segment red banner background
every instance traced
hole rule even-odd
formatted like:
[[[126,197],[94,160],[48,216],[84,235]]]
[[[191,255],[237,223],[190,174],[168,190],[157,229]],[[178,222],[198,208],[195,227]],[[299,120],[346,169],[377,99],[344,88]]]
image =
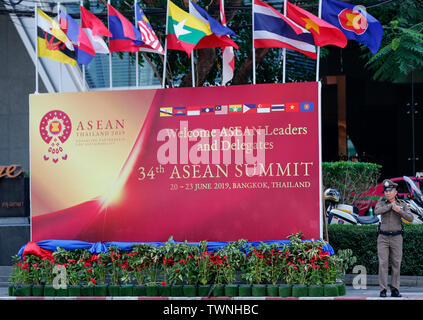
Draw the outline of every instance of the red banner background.
[[[230,241],[244,238],[251,241],[285,239],[290,233],[302,231],[306,238],[320,238],[319,115],[318,83],[288,83],[255,85],[104,92],[31,96],[31,159],[41,156],[40,135],[36,128],[40,127],[40,114],[51,109],[63,110],[72,121],[72,132],[63,146],[72,152],[72,156],[62,162],[66,164],[92,162],[92,169],[99,160],[106,163],[114,157],[124,154],[125,160],[106,192],[99,189],[96,197],[87,196],[85,200],[73,205],[63,204],[59,210],[47,210],[46,202],[55,200],[55,194],[41,194],[42,179],[33,179],[30,194],[37,200],[32,206],[32,241],[47,239],[75,239],[89,241],[165,241],[171,236],[177,241]],[[81,146],[73,140],[83,126],[78,117],[88,110],[101,113],[101,104],[110,107],[108,118],[121,118],[127,107],[129,111],[125,125],[134,123],[133,128],[140,128],[132,144],[130,136],[126,142],[133,146],[126,153],[117,148],[118,144],[102,145],[100,151],[109,156],[96,157],[94,153],[88,156],[78,151]],[[76,189],[91,182],[100,172],[96,170],[82,178],[69,173],[64,179]],[[31,173],[41,170],[55,174],[55,163],[41,160],[31,166]],[[226,106],[227,114],[216,114],[215,106]],[[230,105],[241,105],[241,111],[231,112]],[[230,150],[207,151],[212,147],[220,146]],[[200,115],[188,115],[187,110],[199,110]],[[212,113],[203,112],[207,106]],[[93,151],[101,147],[94,144]]]

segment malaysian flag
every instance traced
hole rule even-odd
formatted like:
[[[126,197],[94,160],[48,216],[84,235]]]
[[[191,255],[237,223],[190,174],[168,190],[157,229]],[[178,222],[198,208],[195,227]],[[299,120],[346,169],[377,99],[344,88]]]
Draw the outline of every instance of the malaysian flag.
[[[140,46],[140,51],[154,52],[160,54],[166,54],[159,40],[151,26],[147,18],[141,8],[136,3],[136,18],[138,27],[142,36],[142,40],[145,44]]]
[[[272,7],[259,0],[254,0],[254,48],[284,48],[298,51],[313,59],[317,59],[315,44],[311,33],[307,30],[301,27],[288,18],[283,15]]]

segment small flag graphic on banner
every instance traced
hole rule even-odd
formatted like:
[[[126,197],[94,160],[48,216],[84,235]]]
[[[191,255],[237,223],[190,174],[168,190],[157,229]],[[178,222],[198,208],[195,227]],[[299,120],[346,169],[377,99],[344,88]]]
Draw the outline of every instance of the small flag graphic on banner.
[[[243,113],[241,112],[242,110],[242,105],[229,105],[229,113]]]
[[[286,103],[287,109],[286,107],[286,112],[298,112],[300,109],[299,103]]]
[[[200,115],[200,112],[201,108],[196,106],[188,106],[187,109],[187,115],[190,116],[195,116]]]
[[[257,113],[269,113],[270,111],[270,104],[258,104],[257,107]]]
[[[300,111],[313,111],[313,103],[311,102],[304,102],[300,103]]]
[[[243,113],[256,113],[256,105],[254,104],[244,104],[243,107]]]
[[[220,115],[227,114],[228,112],[228,106],[226,105],[218,105],[216,106],[215,107],[215,113],[216,115]]]
[[[285,104],[272,104],[271,107],[271,111],[274,112],[281,111],[285,111]]]
[[[202,107],[201,110],[201,115],[212,115],[214,112],[214,108],[211,106],[205,106],[207,107]]]
[[[173,116],[185,116],[187,114],[186,107],[173,107]]]
[[[164,107],[160,108],[160,117],[168,117],[172,116],[172,107]]]

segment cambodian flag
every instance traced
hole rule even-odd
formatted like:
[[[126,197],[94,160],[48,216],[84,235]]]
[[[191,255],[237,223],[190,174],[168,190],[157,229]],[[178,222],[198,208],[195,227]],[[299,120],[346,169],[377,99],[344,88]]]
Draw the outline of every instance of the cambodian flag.
[[[72,43],[75,49],[77,57],[77,62],[86,66],[91,62],[95,55],[95,51],[92,44],[84,30],[83,30],[73,18],[62,9],[59,9],[59,21],[60,27],[65,33],[69,39]]]
[[[109,22],[109,29],[113,36],[109,40],[109,48],[110,52],[118,52],[122,51],[129,52],[135,52],[139,51],[139,47],[144,44],[140,31],[128,20],[119,12],[115,8],[109,4],[108,6]]]

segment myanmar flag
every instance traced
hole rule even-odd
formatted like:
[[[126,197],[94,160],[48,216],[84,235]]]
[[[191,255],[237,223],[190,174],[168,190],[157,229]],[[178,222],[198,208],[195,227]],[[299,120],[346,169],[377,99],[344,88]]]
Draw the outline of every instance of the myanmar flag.
[[[189,56],[196,45],[203,37],[212,34],[210,26],[205,24],[198,19],[178,7],[169,0],[168,30],[167,41],[167,48],[169,49],[185,51]]]

